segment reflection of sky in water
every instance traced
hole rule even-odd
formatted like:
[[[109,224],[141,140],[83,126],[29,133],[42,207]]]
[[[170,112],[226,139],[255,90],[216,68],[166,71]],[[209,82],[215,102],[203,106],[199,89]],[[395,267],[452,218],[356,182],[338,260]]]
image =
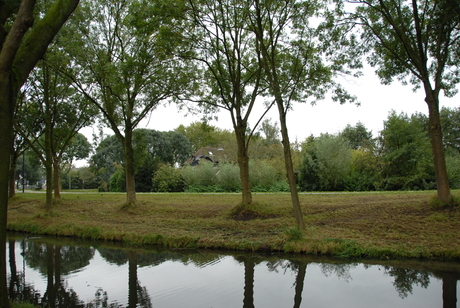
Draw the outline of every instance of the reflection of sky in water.
[[[137,273],[140,286],[147,289],[153,307],[201,307],[243,307],[245,265],[237,261],[231,256],[224,256],[217,261],[200,268],[191,262],[187,264],[174,261],[166,261],[157,266],[138,267]],[[395,278],[385,274],[382,266],[365,266],[361,264],[349,267],[349,271],[340,277],[335,272],[317,263],[311,263],[307,265],[302,296],[302,307],[393,307],[442,307],[442,281],[431,276],[427,290],[414,283],[412,293],[402,300],[393,284]],[[108,293],[109,303],[116,302],[127,306],[128,296],[128,262],[120,266],[107,263],[96,250],[94,256],[89,265],[76,272],[63,277],[67,288],[72,289],[77,293],[79,299],[87,303],[94,299],[97,288],[101,288]],[[295,286],[297,272],[289,268],[278,267],[276,271],[269,271],[266,261],[255,265],[254,270],[254,307],[290,307],[294,306]],[[46,278],[34,269],[26,268],[26,281],[43,295],[46,289]],[[22,271],[21,247],[16,245],[16,259],[18,271]],[[457,282],[457,295],[460,295],[460,284]]]

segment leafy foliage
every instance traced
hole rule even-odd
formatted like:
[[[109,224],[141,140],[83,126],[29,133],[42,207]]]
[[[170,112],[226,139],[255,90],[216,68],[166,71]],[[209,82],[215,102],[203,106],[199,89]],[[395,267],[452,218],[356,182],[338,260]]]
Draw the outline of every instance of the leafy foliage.
[[[347,142],[342,137],[328,134],[324,134],[317,138],[310,139],[310,141],[303,145],[303,162],[301,168],[301,185],[304,190],[343,190],[344,186],[344,182],[350,171],[350,167],[352,162],[352,152]]]
[[[405,114],[398,115],[393,111],[385,122],[385,129],[381,132],[382,140],[382,155],[384,184],[383,188],[387,190],[412,189],[423,189],[432,188],[433,170],[430,164],[431,158],[430,144],[425,130],[417,117],[409,117]]]
[[[180,192],[184,191],[185,184],[182,175],[181,169],[174,168],[174,167],[166,164],[162,164],[156,171],[153,177],[152,181],[153,191],[158,192]]]
[[[152,177],[161,164],[167,164],[171,166],[181,166],[192,155],[190,142],[181,134],[173,131],[167,132],[160,132],[155,130],[145,129],[138,129],[133,131],[133,146],[136,187],[136,191],[148,192],[152,191]],[[124,171],[124,153],[123,148],[116,136],[112,135],[103,139],[100,143],[91,159],[93,168],[100,178],[101,182],[108,182],[111,175],[116,172],[117,165],[122,166]],[[116,187],[121,187],[117,183]],[[124,187],[121,191],[125,191]]]

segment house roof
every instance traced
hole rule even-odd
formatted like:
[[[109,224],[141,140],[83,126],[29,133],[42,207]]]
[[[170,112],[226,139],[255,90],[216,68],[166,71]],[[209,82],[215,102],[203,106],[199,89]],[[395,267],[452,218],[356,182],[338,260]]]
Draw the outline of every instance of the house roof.
[[[230,156],[223,148],[205,147],[204,148],[200,148],[193,156],[186,161],[186,164],[192,165],[193,166],[198,165],[200,160],[203,159],[207,160],[216,164],[220,162],[228,162],[230,157]]]

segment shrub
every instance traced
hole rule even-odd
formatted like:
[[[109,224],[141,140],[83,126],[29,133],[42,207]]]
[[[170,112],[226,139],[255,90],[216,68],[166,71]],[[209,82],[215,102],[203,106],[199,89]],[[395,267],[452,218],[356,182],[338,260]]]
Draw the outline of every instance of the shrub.
[[[280,181],[281,177],[274,167],[269,165],[264,161],[256,161],[258,162],[250,161],[250,177],[251,185],[254,191],[259,191],[263,192],[274,191],[274,189]]]
[[[182,171],[182,175],[188,187],[193,186],[203,186],[203,187],[215,185],[217,184],[217,178],[216,173],[219,171],[215,168],[213,163],[205,161],[201,161],[200,165],[194,166],[186,166]]]
[[[185,185],[184,180],[182,176],[182,171],[171,166],[166,164],[162,164],[158,169],[153,176],[152,181],[153,190],[157,192],[180,192],[184,191]]]
[[[229,163],[219,165],[219,171],[216,173],[218,186],[223,190],[221,191],[230,192],[235,192],[241,190],[241,183],[239,169],[236,165]]]
[[[126,180],[124,171],[122,167],[121,166],[117,166],[117,168],[116,172],[111,175],[109,182],[109,188],[110,192],[125,192],[126,190]]]

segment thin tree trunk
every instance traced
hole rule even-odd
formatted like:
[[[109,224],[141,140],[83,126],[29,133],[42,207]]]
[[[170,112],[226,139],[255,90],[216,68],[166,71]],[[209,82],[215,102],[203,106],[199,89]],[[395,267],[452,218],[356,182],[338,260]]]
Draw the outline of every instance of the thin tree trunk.
[[[242,195],[242,204],[247,205],[252,203],[252,195],[250,182],[249,167],[249,161],[248,150],[246,145],[245,134],[245,128],[239,126],[235,127],[235,131],[237,143],[238,150],[237,152],[241,183]]]
[[[292,160],[291,150],[286,121],[286,114],[284,110],[284,105],[281,100],[279,104],[277,99],[277,103],[279,112],[281,130],[282,138],[282,142],[284,151],[285,165],[289,184],[294,215],[299,230],[305,230],[305,225],[299,199],[297,188],[296,177],[294,171]]]
[[[136,202],[135,185],[134,157],[134,154],[132,142],[132,130],[126,128],[125,133],[124,143],[125,165],[126,187],[127,196],[126,203],[131,204]]]
[[[45,163],[46,181],[46,193],[45,210],[48,214],[49,213],[53,211],[53,182],[52,177],[53,179],[52,165],[50,162]]]
[[[136,253],[132,251],[128,251],[128,271],[129,269],[128,278],[128,306],[129,308],[133,308],[137,307],[138,301],[138,286],[139,286],[137,274],[137,263],[138,259]]]
[[[15,178],[17,167],[17,159],[18,159],[17,155],[11,155],[10,169],[9,174],[9,198],[13,198],[16,194],[16,183]]]
[[[61,191],[61,186],[60,167],[60,163],[58,158],[56,157],[54,157],[53,162],[53,178],[54,194],[54,198],[57,202],[61,197],[60,193]]]
[[[250,260],[245,260],[244,263],[244,291],[243,308],[254,308],[254,274],[255,262],[248,258]]]
[[[445,204],[451,203],[452,199],[448,178],[445,157],[440,120],[439,107],[439,101],[438,96],[425,86],[426,96],[425,100],[429,109],[429,136],[432,150],[436,180],[438,200]]]
[[[52,194],[53,186],[53,175],[52,168],[53,170],[51,143],[52,134],[51,115],[50,106],[48,101],[49,97],[47,94],[48,87],[46,85],[44,90],[45,108],[45,132],[44,149],[45,153],[44,158],[45,162],[44,163],[46,171],[46,197],[45,210],[48,214],[53,211],[53,198]]]
[[[303,262],[299,264],[295,284],[294,308],[298,308],[301,307],[302,295],[303,290],[304,286],[304,282],[306,274],[307,265],[307,263],[303,263]]]

